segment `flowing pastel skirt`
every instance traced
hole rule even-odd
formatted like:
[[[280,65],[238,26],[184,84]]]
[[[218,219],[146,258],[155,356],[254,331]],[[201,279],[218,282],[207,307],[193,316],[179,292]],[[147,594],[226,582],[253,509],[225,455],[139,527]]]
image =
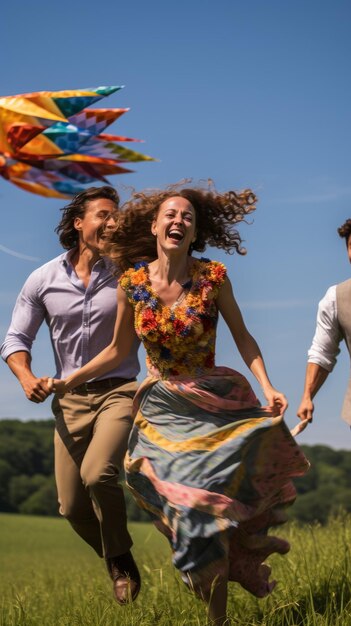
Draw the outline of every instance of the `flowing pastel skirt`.
[[[194,380],[184,379],[163,380],[149,377],[142,383],[135,400],[135,419],[129,442],[129,449],[126,459],[126,481],[139,505],[149,512],[159,530],[169,539],[173,553],[173,563],[181,572],[183,580],[208,592],[216,575],[225,573],[229,564],[229,580],[239,582],[245,589],[262,598],[273,590],[276,581],[269,581],[270,569],[263,561],[274,552],[285,554],[289,549],[289,544],[284,539],[266,535],[269,527],[282,523],[286,518],[284,509],[295,500],[296,492],[291,478],[302,475],[308,470],[309,464],[281,417],[274,417],[268,408],[261,407],[247,380],[240,374],[228,368],[217,367],[214,372]]]

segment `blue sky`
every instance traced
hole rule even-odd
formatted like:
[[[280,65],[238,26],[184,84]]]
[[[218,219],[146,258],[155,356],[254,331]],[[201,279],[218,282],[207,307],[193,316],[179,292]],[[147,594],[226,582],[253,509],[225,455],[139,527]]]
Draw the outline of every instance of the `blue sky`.
[[[100,106],[132,107],[111,129],[113,133],[145,139],[142,151],[158,158],[160,162],[136,164],[135,173],[109,179],[126,199],[129,188],[159,187],[190,176],[194,181],[212,178],[219,189],[251,187],[260,198],[252,224],[240,227],[248,252],[247,257],[229,256],[210,250],[207,255],[225,262],[248,327],[261,346],[273,384],[286,393],[290,402],[286,421],[292,427],[303,386],[307,350],[314,331],[317,303],[329,286],[351,276],[343,242],[335,229],[351,215],[350,149],[351,141],[350,36],[351,6],[348,1],[221,0],[217,2],[180,0],[173,4],[158,0],[61,2],[23,1],[2,7],[2,40],[1,95],[107,85],[125,85],[124,89],[105,100]],[[63,202],[26,193],[0,178],[1,232],[0,335],[4,337],[17,294],[29,272],[61,252],[54,229],[59,220]],[[299,438],[300,443],[323,443],[338,448],[351,448],[351,434],[339,416],[349,368],[348,356],[343,348],[336,368],[317,397],[314,423]],[[41,418],[50,416],[50,402],[38,406],[27,401],[16,379],[2,363],[0,381],[1,402],[0,417]],[[216,363],[233,366],[247,375],[262,400],[259,388],[241,360],[225,328],[220,324]],[[54,373],[47,331],[41,330],[32,356],[36,375]],[[29,260],[8,254],[7,249],[38,260]]]

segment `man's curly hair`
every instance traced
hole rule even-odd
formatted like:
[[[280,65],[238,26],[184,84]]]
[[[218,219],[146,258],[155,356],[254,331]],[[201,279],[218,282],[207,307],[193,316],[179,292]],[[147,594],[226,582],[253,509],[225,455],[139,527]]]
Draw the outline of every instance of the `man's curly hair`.
[[[184,187],[180,183],[168,187],[164,190],[148,190],[140,192],[134,192],[131,197],[123,206],[118,219],[118,227],[105,247],[105,252],[118,267],[122,271],[141,261],[151,262],[157,258],[157,246],[155,237],[151,234],[151,226],[162,203],[169,198],[179,196],[187,199],[194,208],[196,216],[196,240],[190,245],[189,254],[194,251],[203,252],[207,245],[223,249],[229,253],[237,252],[243,255],[247,251],[241,246],[242,240],[234,225],[245,220],[246,216],[255,210],[256,196],[251,190],[247,189],[239,193],[232,191],[220,193],[211,185],[206,188],[196,188]]]
[[[113,187],[105,185],[100,187],[90,187],[74,196],[69,204],[62,208],[63,214],[60,222],[55,231],[59,236],[60,243],[64,248],[68,250],[77,246],[79,239],[78,231],[74,228],[74,222],[76,217],[83,217],[85,213],[88,202],[101,198],[111,200],[116,206],[116,211],[119,206],[119,196],[117,192]]]
[[[345,223],[340,227],[338,229],[338,234],[339,234],[341,238],[345,238],[346,244],[347,245],[348,244],[348,240],[351,233],[351,219],[347,219]]]

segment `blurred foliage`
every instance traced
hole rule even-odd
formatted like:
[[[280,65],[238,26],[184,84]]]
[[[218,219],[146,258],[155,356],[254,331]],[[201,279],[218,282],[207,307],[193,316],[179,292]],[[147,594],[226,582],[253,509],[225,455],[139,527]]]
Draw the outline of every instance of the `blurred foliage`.
[[[341,511],[351,512],[351,450],[336,450],[323,445],[301,446],[311,465],[309,472],[303,477],[294,480],[298,495],[290,513],[293,518],[301,522],[315,522],[326,523],[329,517],[337,514]]]
[[[53,419],[32,421],[23,421],[11,419],[0,420],[0,512],[8,512],[35,515],[54,516],[58,515],[58,509],[57,494],[54,476],[54,447],[53,443],[55,423]],[[127,489],[125,491],[128,520],[135,521],[149,521],[149,517],[146,512],[140,509]]]
[[[0,511],[17,513],[54,516],[58,514],[57,496],[54,478],[54,450],[53,446],[54,420],[24,421],[9,419],[0,421]],[[304,523],[317,521],[323,524],[327,522],[329,517],[342,511],[351,512],[351,450],[337,450],[321,445],[302,447],[311,464],[309,472],[303,477],[294,480],[298,495],[295,505],[290,509],[290,517]],[[139,508],[129,491],[125,489],[128,518],[132,521],[144,521],[149,519],[147,513]]]

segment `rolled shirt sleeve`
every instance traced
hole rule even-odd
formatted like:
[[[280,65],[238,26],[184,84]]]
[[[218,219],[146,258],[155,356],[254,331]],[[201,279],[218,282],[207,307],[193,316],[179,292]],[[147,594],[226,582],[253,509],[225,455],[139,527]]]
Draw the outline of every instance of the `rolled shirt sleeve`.
[[[36,337],[38,331],[45,317],[45,308],[40,300],[38,294],[39,270],[37,270],[29,276],[22,289],[17,299],[13,313],[11,323],[0,350],[1,357],[6,361],[9,356],[14,352],[23,351],[31,352],[32,345]]]
[[[330,373],[332,371],[336,363],[338,355],[340,351],[339,345],[343,338],[343,336],[338,322],[336,300],[336,285],[330,287],[321,301],[319,302],[316,328],[311,347],[308,352],[308,362],[318,364]]]
[[[117,306],[116,290],[117,286],[117,278],[112,274],[110,265],[102,258],[96,261],[92,269],[89,283],[86,288],[74,270],[70,260],[74,250],[66,252],[51,260],[33,272],[26,281],[17,299],[10,326],[0,351],[1,356],[5,361],[13,352],[24,351],[30,353],[39,328],[44,320],[48,327],[55,360],[55,378],[65,378],[96,356],[111,342],[116,318]],[[135,334],[135,340],[128,356],[118,367],[114,368],[108,373],[109,377],[135,378],[140,370],[137,352],[140,342]]]

